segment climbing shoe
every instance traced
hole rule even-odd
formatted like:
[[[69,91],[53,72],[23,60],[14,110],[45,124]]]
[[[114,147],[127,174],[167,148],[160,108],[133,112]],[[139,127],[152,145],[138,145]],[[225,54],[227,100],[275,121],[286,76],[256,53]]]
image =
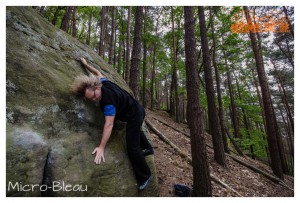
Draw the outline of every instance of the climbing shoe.
[[[153,155],[154,153],[153,149],[152,148],[150,149],[146,149],[142,150],[142,153],[144,156]]]
[[[138,189],[139,191],[143,191],[149,184],[152,178],[152,174],[145,182],[138,186]]]

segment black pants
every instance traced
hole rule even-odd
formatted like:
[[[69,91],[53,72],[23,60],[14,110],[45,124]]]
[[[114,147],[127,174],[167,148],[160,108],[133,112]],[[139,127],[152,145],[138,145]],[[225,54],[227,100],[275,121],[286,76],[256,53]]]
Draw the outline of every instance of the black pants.
[[[148,149],[152,148],[151,144],[148,141],[141,129],[145,115],[145,113],[144,109],[141,109],[141,113],[135,116],[136,117],[132,119],[128,121],[127,120],[126,131],[126,139],[127,149],[128,155],[132,165],[137,181],[139,185],[143,183],[145,181],[151,176],[151,172],[145,160],[145,158],[141,150],[144,149]]]

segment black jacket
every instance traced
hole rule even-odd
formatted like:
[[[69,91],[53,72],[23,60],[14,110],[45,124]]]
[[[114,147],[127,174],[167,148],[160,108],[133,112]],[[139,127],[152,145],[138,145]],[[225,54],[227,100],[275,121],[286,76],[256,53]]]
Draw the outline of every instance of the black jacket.
[[[142,106],[138,103],[138,101],[133,98],[133,96],[123,89],[111,81],[105,80],[106,81],[102,81],[102,88],[101,86],[102,93],[102,97],[100,101],[100,105],[103,112],[104,112],[104,106],[109,105],[114,105],[116,109],[116,114],[115,118],[118,120],[125,122],[129,121],[138,117],[142,114],[144,110]]]

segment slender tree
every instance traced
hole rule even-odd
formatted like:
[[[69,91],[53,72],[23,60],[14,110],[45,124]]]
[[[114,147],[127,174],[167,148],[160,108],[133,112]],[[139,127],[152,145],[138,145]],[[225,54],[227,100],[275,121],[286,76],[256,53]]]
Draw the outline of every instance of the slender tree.
[[[75,6],[73,7],[72,16],[72,36],[76,38],[77,33],[77,29],[76,22],[77,24],[76,20],[77,6]]]
[[[231,118],[232,124],[234,131],[234,136],[235,138],[239,138],[239,132],[238,121],[236,107],[234,94],[232,84],[231,75],[229,69],[229,67],[227,59],[227,54],[224,52],[223,51],[224,55],[226,70],[226,72],[228,87],[230,97],[231,113]]]
[[[151,96],[150,103],[150,107],[153,111],[154,107],[154,91],[155,93],[154,87],[155,83],[156,67],[156,41],[153,46],[153,50],[152,63],[151,80],[150,92]]]
[[[105,57],[106,53],[109,53],[109,46],[110,38],[108,37],[109,35],[109,31],[108,27],[109,23],[109,11],[112,6],[108,6],[106,12],[105,20],[104,25],[105,26],[104,29],[105,33],[104,34],[104,45],[103,49],[104,48],[102,56],[103,60]],[[109,55],[108,56],[109,58]]]
[[[288,135],[288,139],[287,144],[289,149],[289,153],[290,165],[291,172],[293,175],[294,163],[294,143],[292,139],[292,135],[290,134],[292,134],[288,125],[286,121],[281,108],[279,104],[278,106],[279,106],[280,113],[285,127],[286,133]]]
[[[124,11],[122,7],[120,9],[119,29],[118,46],[118,55],[117,60],[118,64],[117,67],[117,71],[120,75],[122,72],[123,67],[122,60],[122,56],[123,56],[125,51],[124,42],[124,26],[123,15]],[[125,74],[123,71],[123,78],[125,78]],[[124,61],[124,56],[123,59]]]
[[[271,62],[274,67],[275,71],[275,75],[278,82],[278,86],[280,87],[279,90],[282,90],[283,105],[284,103],[286,110],[287,108],[287,114],[292,127],[293,133],[294,131],[294,122],[293,117],[292,115],[290,106],[288,102],[288,99],[284,84],[283,85],[283,81],[280,75],[276,65],[273,59],[270,59]]]
[[[105,46],[104,41],[105,43],[106,26],[106,19],[108,7],[107,6],[103,6],[101,12],[100,30],[100,38],[99,45],[98,54],[104,58],[103,56],[104,54]]]
[[[247,118],[246,113],[244,108],[243,107],[241,108],[242,110],[244,124],[245,130],[246,128],[246,133],[250,141],[251,138],[250,135],[250,125]],[[234,77],[235,77],[237,89],[239,100],[242,101],[241,90],[240,92],[240,87],[239,83],[238,78],[234,72],[233,73]],[[250,144],[250,150],[252,159],[255,159],[254,147],[253,144]]]
[[[176,59],[177,61],[176,51],[175,34],[174,17],[174,11],[172,6],[171,7],[172,28],[172,38],[173,62],[173,70],[172,81],[174,85],[174,92],[170,93],[173,95],[175,92],[175,114],[176,122],[179,122],[179,104],[178,87],[178,83],[177,68],[177,64]]]
[[[64,15],[61,26],[60,28],[66,32],[68,32],[69,28],[70,19],[72,12],[72,6],[67,6],[66,9],[65,15]]]
[[[45,12],[45,6],[41,6],[41,7],[39,11],[40,15],[43,16],[44,16]]]
[[[198,79],[197,75],[196,64],[196,51],[195,32],[194,11],[193,7],[184,7],[184,16],[185,38],[186,70],[187,91],[188,105],[187,112],[188,110],[188,121],[190,130],[191,142],[192,157],[193,173],[193,196],[212,196],[212,191],[211,184],[209,176],[209,166],[208,168],[206,149],[204,139],[204,133],[202,113],[200,107]]]
[[[219,119],[216,107],[213,83],[212,72],[210,62],[210,58],[208,42],[207,37],[206,24],[204,12],[204,8],[200,6],[198,9],[199,21],[201,41],[201,45],[203,53],[203,59],[205,79],[208,108],[208,112],[209,120],[210,131],[212,134],[212,138],[214,150],[214,158],[217,162],[218,163],[223,166],[226,167],[226,163],[223,142],[221,132]]]
[[[284,179],[280,156],[278,150],[278,145],[276,137],[276,129],[274,116],[275,116],[272,109],[272,105],[269,88],[264,67],[263,59],[261,55],[260,56],[260,51],[258,46],[256,37],[254,33],[250,30],[249,33],[255,58],[256,65],[259,81],[261,87],[263,104],[264,106],[265,115],[267,130],[268,137],[267,138],[268,141],[271,160],[271,166],[274,174],[280,178],[280,179]],[[252,22],[247,6],[243,7],[245,14],[248,23],[252,24]]]
[[[91,6],[90,9],[88,25],[88,30],[86,43],[89,47],[90,44],[91,34],[91,26],[93,15],[93,6]]]
[[[285,6],[283,6],[283,10],[285,14],[285,16],[287,20],[289,25],[289,29],[292,35],[292,36],[294,40],[294,29],[291,23],[290,18],[288,14],[287,10]]]
[[[147,31],[147,13],[148,7],[144,7],[144,30],[143,47],[143,98],[143,105],[145,108],[147,104],[146,101],[146,88],[147,72],[147,41],[146,37]]]
[[[55,10],[54,14],[53,15],[53,19],[52,17],[51,23],[55,26],[58,20],[59,13],[63,8],[60,6],[58,6]]]
[[[126,61],[125,76],[125,80],[127,84],[129,84],[130,78],[130,34],[131,18],[131,8],[129,5],[128,10],[127,24],[127,28],[126,45]]]
[[[116,21],[116,25],[114,26],[116,26],[114,30],[114,40],[115,38],[114,42],[114,46],[113,50],[114,48],[113,59],[113,63],[114,67],[116,65],[117,55],[117,21],[119,14],[118,10],[120,9],[116,8],[116,14],[115,12],[116,17],[115,15]],[[125,53],[125,50],[124,51]]]
[[[151,85],[150,89],[151,99],[150,108],[153,109],[154,109],[154,98],[155,90],[154,86],[156,81],[155,79],[156,73],[156,66],[157,44],[158,43],[157,40],[155,40],[155,42],[153,44],[152,64],[151,79]],[[159,20],[162,14],[163,9],[161,9],[160,13],[158,15],[157,19],[156,19],[155,34],[156,39],[158,38],[158,32]]]
[[[273,104],[273,101],[272,103],[272,110],[274,115],[274,119],[276,135],[277,142],[278,146],[278,150],[281,162],[282,170],[284,174],[288,174],[288,167],[286,159],[285,152],[283,145],[282,137],[280,132],[279,131],[276,115]],[[271,98],[271,95],[270,96]]]
[[[210,7],[210,16],[211,28],[213,43],[213,52],[212,59],[215,72],[216,81],[218,98],[219,110],[219,117],[221,130],[223,143],[225,152],[228,153],[230,153],[227,142],[226,136],[225,125],[223,107],[223,105],[221,91],[220,83],[221,85],[219,74],[219,72],[216,60],[216,42],[214,30],[214,20],[212,14],[212,10]]]
[[[132,55],[130,71],[130,80],[129,85],[133,93],[137,100],[141,99],[140,98],[139,90],[140,70],[141,49],[142,39],[142,24],[143,8],[142,6],[138,6],[136,7],[135,20],[134,35],[133,44]]]
[[[125,45],[126,47],[124,38],[125,34],[125,24],[123,18],[124,9],[121,6],[121,10],[120,19],[121,23],[118,24],[120,24],[119,35],[119,42],[118,59],[118,73],[123,75],[122,76],[125,80],[125,73],[126,75],[124,68],[124,64],[126,64],[126,60]]]
[[[115,38],[113,37],[115,37],[116,21],[116,10],[114,6],[111,7],[112,13],[112,17],[111,34],[110,42],[109,53],[109,62],[107,63],[112,64],[113,64],[114,52],[114,46],[115,42],[114,44]]]

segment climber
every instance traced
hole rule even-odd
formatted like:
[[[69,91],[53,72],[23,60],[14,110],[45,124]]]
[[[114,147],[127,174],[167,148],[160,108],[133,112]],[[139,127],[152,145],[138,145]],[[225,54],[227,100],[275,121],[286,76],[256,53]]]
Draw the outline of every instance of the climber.
[[[95,154],[94,162],[98,164],[105,161],[104,153],[106,144],[110,137],[114,123],[115,118],[126,123],[126,138],[127,152],[133,168],[138,184],[138,190],[141,191],[147,187],[152,177],[151,172],[145,160],[144,156],[151,155],[154,153],[152,148],[141,128],[145,115],[145,110],[128,92],[106,78],[95,68],[87,63],[84,58],[80,58],[82,65],[94,75],[88,76],[85,75],[77,76],[72,86],[72,90],[74,95],[94,101],[99,101],[101,109],[105,117],[105,121],[102,138],[99,146],[95,148],[92,154]]]

